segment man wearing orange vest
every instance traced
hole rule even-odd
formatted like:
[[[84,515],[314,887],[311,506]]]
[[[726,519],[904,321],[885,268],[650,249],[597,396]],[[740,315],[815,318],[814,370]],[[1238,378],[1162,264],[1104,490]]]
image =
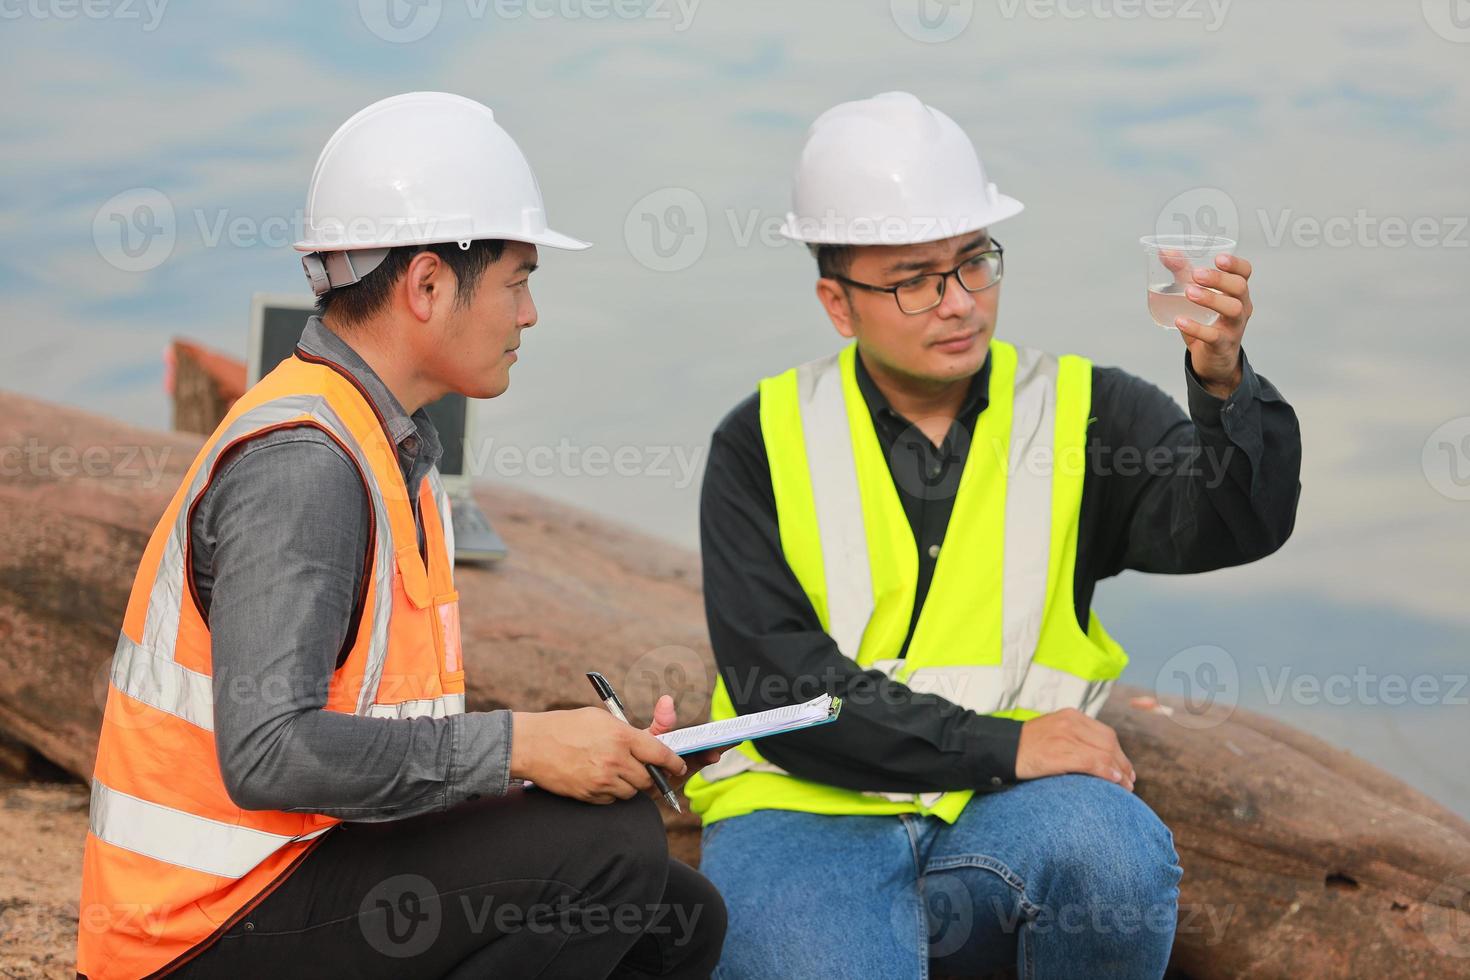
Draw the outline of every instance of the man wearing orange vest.
[[[651,730],[638,731],[600,708],[553,712],[467,712],[450,515],[438,474],[439,438],[422,407],[451,391],[482,399],[503,393],[522,332],[537,321],[527,282],[540,246],[579,250],[588,244],[547,229],[539,188],[525,157],[483,104],[444,93],[410,93],[373,104],[347,121],[325,145],[310,184],[303,263],[320,301],[295,353],[244,395],[205,443],[146,546],[117,643],[93,781],[79,918],[78,974],[97,980],[151,976],[574,977],[707,977],[717,960],[724,931],[724,905],[705,878],[669,857],[646,763],[683,780],[718,753],[684,762],[652,736],[675,725],[672,701],[661,698]]]

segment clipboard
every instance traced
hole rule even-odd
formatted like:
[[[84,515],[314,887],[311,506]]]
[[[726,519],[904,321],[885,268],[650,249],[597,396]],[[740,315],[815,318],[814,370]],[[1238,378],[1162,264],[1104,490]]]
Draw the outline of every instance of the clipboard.
[[[731,747],[746,741],[803,730],[831,723],[838,718],[842,704],[841,698],[825,694],[806,702],[676,730],[655,737],[682,756],[717,748]]]

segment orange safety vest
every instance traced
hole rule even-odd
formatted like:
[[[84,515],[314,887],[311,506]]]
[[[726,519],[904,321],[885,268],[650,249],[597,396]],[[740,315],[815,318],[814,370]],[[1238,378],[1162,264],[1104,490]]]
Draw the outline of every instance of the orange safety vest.
[[[313,425],[329,434],[356,463],[371,501],[372,550],[364,569],[363,611],[349,634],[350,651],[329,681],[325,710],[382,718],[439,717],[464,711],[464,680],[457,597],[452,578],[453,533],[448,502],[437,472],[432,469],[417,494],[426,547],[420,552],[412,502],[383,419],[362,387],[341,366],[298,350],[241,397],[200,451],[149,540],[138,570],[115,653],[92,784],[89,832],[85,843],[77,957],[77,971],[92,980],[144,977],[184,959],[232,926],[288,875],[340,820],[322,814],[243,810],[227,795],[214,746],[211,634],[201,612],[190,569],[189,521],[225,453],[237,443],[277,428]],[[270,696],[265,685],[241,696]]]

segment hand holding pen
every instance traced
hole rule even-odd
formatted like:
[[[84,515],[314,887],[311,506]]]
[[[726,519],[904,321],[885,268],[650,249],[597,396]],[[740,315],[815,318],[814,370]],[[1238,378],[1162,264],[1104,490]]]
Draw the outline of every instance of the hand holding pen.
[[[687,778],[720,758],[719,749],[680,757],[655,737],[678,727],[672,698],[665,695],[656,703],[652,725],[646,729],[635,728],[602,706],[538,712],[513,711],[509,769],[512,784],[534,783],[537,789],[595,804],[607,804],[645,792],[656,798],[682,785]],[[649,764],[662,771],[666,787],[660,787],[648,771]]]
[[[586,675],[604,706],[620,721],[630,724],[620,700],[611,685],[603,675],[598,672],[592,671]],[[646,763],[646,769],[659,794],[666,803],[677,812],[683,812],[677,797],[660,768],[651,763]],[[650,730],[650,734],[661,734]]]

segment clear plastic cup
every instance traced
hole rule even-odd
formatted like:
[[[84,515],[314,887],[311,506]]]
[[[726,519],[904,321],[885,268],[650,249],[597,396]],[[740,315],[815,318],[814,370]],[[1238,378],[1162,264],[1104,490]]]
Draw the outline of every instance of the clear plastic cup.
[[[1232,252],[1237,244],[1234,240],[1218,236],[1194,235],[1143,236],[1140,240],[1145,252],[1147,280],[1147,303],[1150,314],[1156,324],[1166,329],[1176,329],[1175,320],[1182,315],[1203,325],[1210,325],[1220,316],[1217,312],[1190,301],[1185,292],[1187,285],[1200,285],[1193,280],[1193,270],[1200,268],[1216,268],[1215,259],[1220,254]]]

